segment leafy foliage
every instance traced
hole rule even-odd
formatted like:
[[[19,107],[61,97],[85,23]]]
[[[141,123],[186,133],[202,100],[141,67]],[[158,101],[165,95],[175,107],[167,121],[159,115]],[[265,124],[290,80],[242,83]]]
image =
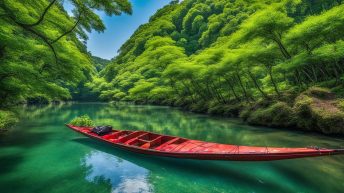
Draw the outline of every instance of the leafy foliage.
[[[75,126],[91,127],[94,127],[95,125],[93,121],[92,121],[88,115],[82,115],[84,116],[77,117],[72,120],[69,124]]]
[[[98,93],[103,100],[127,100],[143,103],[154,103],[181,106],[198,112],[223,113],[239,103],[251,107],[258,101],[265,100],[282,101],[260,112],[273,114],[278,107],[282,107],[287,111],[281,117],[288,113],[296,96],[305,90],[313,86],[321,86],[331,88],[338,93],[343,93],[344,62],[343,41],[343,17],[344,7],[341,0],[318,1],[304,0],[275,0],[251,1],[237,0],[233,1],[219,0],[212,1],[184,0],[178,4],[173,3],[164,7],[151,17],[150,22],[139,27],[129,40],[119,49],[119,54],[100,74],[89,86]]]
[[[7,129],[13,125],[18,121],[18,119],[14,113],[10,111],[6,111],[0,110],[0,131],[4,129]]]
[[[95,75],[96,72],[90,55],[87,51],[85,45],[79,40],[87,40],[86,32],[93,30],[100,32],[104,30],[105,26],[100,18],[95,12],[97,10],[104,11],[109,15],[117,15],[123,12],[131,13],[131,7],[127,0],[106,0],[102,1],[94,0],[68,0],[74,6],[73,15],[68,15],[63,6],[63,1],[55,0],[39,0],[35,1],[3,0],[0,4],[0,98],[1,102],[0,106],[7,106],[30,98],[34,95],[41,96],[50,100],[65,100],[71,98],[70,90],[73,90],[81,82],[85,82]]]
[[[94,56],[92,56],[92,59],[93,63],[95,66],[98,72],[105,68],[108,63],[110,62],[109,60]]]

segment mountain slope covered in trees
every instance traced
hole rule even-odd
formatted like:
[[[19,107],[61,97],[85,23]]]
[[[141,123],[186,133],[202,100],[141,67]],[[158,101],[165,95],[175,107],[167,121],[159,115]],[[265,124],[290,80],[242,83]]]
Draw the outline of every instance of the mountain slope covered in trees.
[[[335,97],[343,98],[344,64],[344,7],[341,0],[232,0],[185,0],[181,2],[173,1],[151,17],[149,23],[140,26],[132,36],[119,50],[119,54],[88,86],[104,100],[120,100],[178,106],[194,111],[213,113],[231,116],[240,116],[251,123],[272,126],[295,127],[327,133],[344,133],[344,102]]]

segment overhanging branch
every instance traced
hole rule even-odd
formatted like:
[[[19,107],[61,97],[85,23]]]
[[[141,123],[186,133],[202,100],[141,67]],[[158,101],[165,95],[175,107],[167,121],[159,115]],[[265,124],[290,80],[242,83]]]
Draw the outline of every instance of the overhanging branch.
[[[73,32],[73,31],[77,26],[79,23],[81,19],[82,14],[81,12],[78,16],[78,18],[76,22],[72,27],[72,28],[68,30],[62,34],[54,40],[49,43],[53,44],[56,43],[58,41],[63,37],[69,34],[69,33]]]
[[[22,24],[29,27],[33,27],[38,25],[43,21],[45,16],[48,12],[49,10],[52,6],[57,0],[52,0],[54,1],[51,1],[49,5],[45,8],[41,16],[40,17],[35,23],[31,24]]]
[[[5,6],[2,7],[9,13],[9,18],[16,24],[21,27],[25,30],[30,32],[35,35],[41,39],[46,43],[53,53],[54,55],[55,62],[57,65],[58,57],[57,59],[57,54],[54,47],[53,46],[49,41],[48,38],[34,30],[33,28],[32,30],[32,26],[27,25],[17,21],[16,20],[14,16],[10,14],[12,12]],[[57,0],[55,0],[50,3],[50,7],[51,7],[51,5]],[[45,11],[46,13],[49,8],[45,8],[47,9]],[[43,14],[43,18],[44,16],[46,14]]]

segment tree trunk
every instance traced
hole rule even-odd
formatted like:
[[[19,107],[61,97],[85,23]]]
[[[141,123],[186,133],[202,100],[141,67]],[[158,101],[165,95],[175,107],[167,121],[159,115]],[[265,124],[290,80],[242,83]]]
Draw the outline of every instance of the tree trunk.
[[[174,91],[175,89],[175,91],[179,97],[183,97],[182,96],[179,92],[176,86],[175,87],[175,82],[171,77],[170,79],[169,83],[170,81],[170,86],[171,86]]]
[[[230,80],[225,78],[226,81],[229,87],[237,101],[240,102],[241,101],[236,92],[234,88],[234,86],[230,81]]]
[[[259,91],[265,99],[268,99],[268,97],[266,93],[261,89],[256,79],[252,73],[250,73],[252,72],[248,70],[248,73],[253,82],[255,86]]]
[[[212,86],[215,93],[217,97],[218,102],[221,103],[226,104],[226,102],[222,95],[221,94],[216,87],[214,83],[215,82],[212,82]]]
[[[193,79],[191,79],[191,84],[194,88],[195,93],[197,93],[205,102],[206,99],[206,95],[205,97],[201,91],[201,88],[197,85]]]
[[[268,65],[266,65],[266,67],[268,71],[268,73],[270,77],[271,82],[273,85],[275,91],[278,96],[280,97],[281,95],[279,91],[276,83],[273,77],[272,70],[272,66]]]
[[[318,82],[318,80],[316,72],[314,65],[311,65],[311,67],[313,75],[315,81]]]
[[[243,92],[244,96],[247,101],[247,102],[251,102],[250,101],[245,88],[243,85],[240,75],[239,76],[238,72],[236,72],[236,75],[239,82],[239,84]]]
[[[191,91],[189,87],[186,85],[184,81],[181,81],[184,86],[186,89],[190,97],[191,97],[192,103],[195,103],[195,100]]]
[[[283,44],[280,38],[275,36],[274,34],[272,40],[276,43],[277,43],[278,46],[282,54],[286,59],[290,59],[291,57],[291,56]]]
[[[314,83],[315,82],[309,74],[305,69],[301,69],[302,72],[307,76],[310,81]]]

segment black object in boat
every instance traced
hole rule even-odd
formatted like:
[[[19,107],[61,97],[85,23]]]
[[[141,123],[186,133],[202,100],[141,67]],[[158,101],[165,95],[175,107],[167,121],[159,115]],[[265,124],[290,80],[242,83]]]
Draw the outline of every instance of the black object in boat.
[[[109,133],[112,131],[112,126],[97,126],[93,128],[92,131],[92,132],[97,134],[101,136]]]

